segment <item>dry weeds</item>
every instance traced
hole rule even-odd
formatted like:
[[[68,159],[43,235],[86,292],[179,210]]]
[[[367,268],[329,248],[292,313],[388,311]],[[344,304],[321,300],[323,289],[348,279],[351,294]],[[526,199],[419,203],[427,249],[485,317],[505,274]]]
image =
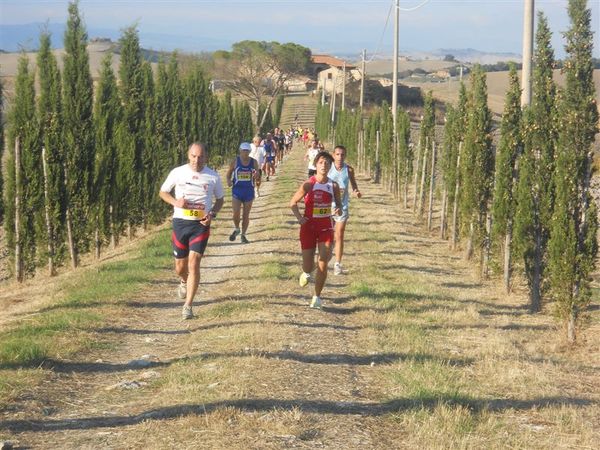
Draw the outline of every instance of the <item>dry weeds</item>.
[[[369,216],[352,216],[347,233],[348,239],[344,261],[351,273],[328,279],[323,312],[306,308],[311,289],[298,288],[296,280],[300,261],[296,226],[286,204],[304,169],[297,148],[275,182],[264,183],[263,196],[256,201],[247,245],[227,242],[231,225],[224,211],[212,234],[195,311],[198,319],[181,322],[179,304],[172,299],[176,280],[169,266],[154,284],[115,308],[112,326],[95,330],[96,335],[114,346],[80,354],[71,361],[59,360],[44,366],[40,378],[11,405],[0,411],[0,435],[22,446],[76,448],[544,448],[598,447],[600,443],[599,377],[598,312],[593,309],[591,323],[579,348],[567,349],[559,341],[560,334],[549,314],[528,315],[522,291],[506,296],[495,281],[481,282],[474,277],[472,267],[414,220],[412,213],[389,207],[397,202],[363,177],[359,180],[365,199],[353,202],[352,211],[369,210]],[[144,368],[127,363],[146,355]],[[115,388],[125,382],[138,382],[135,389]]]

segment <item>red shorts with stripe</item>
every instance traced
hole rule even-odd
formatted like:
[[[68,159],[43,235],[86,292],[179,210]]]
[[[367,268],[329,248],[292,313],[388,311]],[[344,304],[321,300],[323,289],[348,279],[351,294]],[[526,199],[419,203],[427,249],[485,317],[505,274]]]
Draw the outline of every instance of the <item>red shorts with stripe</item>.
[[[300,241],[302,250],[316,248],[317,243],[321,243],[333,242],[334,238],[334,231],[331,218],[323,218],[315,219],[309,218],[308,222],[300,226]]]
[[[190,250],[203,255],[207,245],[210,232],[210,228],[195,220],[187,220],[174,217],[173,221],[172,244],[174,256],[178,259],[187,257]]]

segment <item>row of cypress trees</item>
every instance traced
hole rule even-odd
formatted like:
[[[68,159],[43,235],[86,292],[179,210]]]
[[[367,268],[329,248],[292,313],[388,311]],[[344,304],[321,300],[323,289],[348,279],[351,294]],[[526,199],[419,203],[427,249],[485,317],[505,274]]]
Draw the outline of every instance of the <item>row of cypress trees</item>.
[[[564,64],[565,86],[560,90],[553,81],[554,55],[550,42],[551,34],[544,14],[539,12],[534,64],[532,104],[522,109],[520,102],[521,92],[516,68],[512,66],[497,143],[493,142],[494,123],[487,102],[486,75],[477,65],[472,72],[469,91],[461,84],[457,106],[447,105],[442,145],[437,150],[434,103],[431,94],[426,94],[418,141],[414,145],[410,143],[410,125],[407,114],[398,110],[398,129],[395,144],[391,111],[386,103],[368,117],[364,125],[351,114],[340,114],[332,128],[337,143],[363,141],[365,146],[360,145],[353,157],[360,169],[367,170],[375,180],[379,180],[422,219],[428,205],[427,226],[431,231],[433,206],[436,201],[440,220],[440,237],[449,239],[455,250],[462,243],[467,259],[478,255],[482,277],[487,277],[490,271],[503,274],[505,288],[509,291],[514,283],[513,271],[523,276],[528,288],[531,312],[539,312],[545,302],[552,302],[566,330],[568,341],[575,342],[578,323],[591,297],[590,282],[597,255],[598,211],[590,191],[593,162],[593,142],[598,129],[598,114],[593,81],[591,19],[585,0],[570,0],[568,5],[571,27],[565,34],[567,57]],[[317,128],[330,133],[328,108],[320,105],[317,115]]]
[[[77,267],[80,255],[95,249],[98,256],[102,247],[108,243],[116,246],[121,235],[132,236],[136,227],[159,223],[167,216],[168,209],[157,196],[159,185],[173,167],[185,162],[187,145],[195,140],[208,144],[211,165],[218,166],[235,153],[240,141],[252,139],[253,131],[251,112],[246,103],[232,102],[230,93],[218,98],[211,93],[200,64],[196,62],[181,68],[175,53],[168,62],[161,61],[156,70],[142,57],[137,30],[132,27],[124,30],[119,42],[121,58],[118,73],[113,72],[111,53],[103,60],[95,90],[90,70],[85,26],[80,17],[77,1],[68,6],[69,17],[64,39],[65,51],[62,72],[51,50],[50,34],[42,32],[37,57],[37,73],[32,70],[25,54],[20,58],[15,87],[15,97],[8,119],[8,151],[5,183],[3,187],[3,218],[8,246],[12,251],[15,274],[19,280],[34,274],[37,268],[47,264],[51,273],[69,256],[73,267]]]

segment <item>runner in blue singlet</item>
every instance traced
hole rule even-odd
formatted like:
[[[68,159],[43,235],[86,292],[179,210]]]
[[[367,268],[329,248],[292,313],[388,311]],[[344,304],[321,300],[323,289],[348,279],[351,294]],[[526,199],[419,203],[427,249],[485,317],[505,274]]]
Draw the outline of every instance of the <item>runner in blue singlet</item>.
[[[228,239],[233,242],[241,231],[241,243],[249,243],[246,235],[249,223],[249,216],[255,194],[254,187],[260,176],[258,162],[250,157],[251,144],[246,142],[240,144],[240,153],[230,165],[226,177],[228,186],[232,188],[232,203],[234,230]],[[242,219],[242,228],[240,231],[240,213],[243,206]]]
[[[334,267],[334,275],[341,275],[343,271],[341,264],[344,246],[344,236],[346,224],[349,217],[349,189],[351,186],[353,192],[358,198],[362,197],[357,185],[354,174],[354,168],[345,163],[346,149],[342,144],[335,147],[333,154],[334,163],[328,173],[328,177],[339,184],[342,206],[342,214],[339,216],[333,216],[335,223],[334,237],[335,243],[335,255],[336,261]]]

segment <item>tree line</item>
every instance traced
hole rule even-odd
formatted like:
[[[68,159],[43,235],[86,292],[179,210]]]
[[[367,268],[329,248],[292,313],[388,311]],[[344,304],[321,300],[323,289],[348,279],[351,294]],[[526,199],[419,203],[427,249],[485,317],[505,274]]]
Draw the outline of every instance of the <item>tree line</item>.
[[[320,135],[333,137],[334,141],[346,144],[359,170],[365,171],[396,195],[403,207],[410,208],[432,231],[435,211],[441,238],[448,240],[453,250],[464,249],[466,259],[477,259],[482,279],[494,274],[502,274],[505,290],[510,293],[516,274],[525,280],[529,296],[529,306],[532,313],[540,311],[544,304],[551,302],[565,329],[568,340],[574,342],[585,311],[591,300],[591,274],[595,267],[597,251],[598,210],[590,191],[593,166],[593,144],[598,128],[598,107],[596,103],[593,73],[591,17],[585,0],[570,0],[567,8],[572,27],[564,34],[566,55],[562,69],[566,79],[564,87],[559,88],[552,79],[555,60],[551,42],[551,33],[544,13],[539,13],[535,42],[532,102],[521,107],[521,90],[515,65],[510,66],[509,85],[499,129],[495,129],[487,102],[486,74],[481,66],[475,66],[470,77],[470,89],[461,84],[457,105],[447,104],[442,136],[436,136],[434,105],[431,93],[426,95],[417,139],[411,139],[410,123],[406,112],[397,110],[397,130],[394,134],[393,116],[387,102],[363,119],[361,112],[341,112],[332,124],[329,105],[318,105],[316,126]]]
[[[200,63],[195,61],[182,68],[176,54],[159,62],[155,70],[142,56],[137,30],[134,26],[124,30],[120,39],[121,57],[118,73],[112,69],[112,54],[108,54],[103,61],[95,88],[90,69],[87,49],[88,37],[76,1],[68,5],[68,19],[64,42],[65,52],[62,72],[51,49],[51,36],[46,32],[41,32],[36,71],[32,69],[26,56],[21,56],[16,77],[14,102],[7,117],[6,164],[4,168],[2,218],[16,278],[21,281],[45,265],[52,275],[58,266],[68,261],[76,268],[82,254],[92,251],[99,257],[102,247],[117,245],[121,235],[132,237],[136,228],[163,222],[169,210],[158,197],[159,186],[169,170],[185,161],[187,145],[194,141],[203,141],[209,147],[211,165],[218,166],[231,157],[242,140],[250,140],[254,133],[254,121],[247,102],[233,102],[229,93],[219,97],[212,94]]]

